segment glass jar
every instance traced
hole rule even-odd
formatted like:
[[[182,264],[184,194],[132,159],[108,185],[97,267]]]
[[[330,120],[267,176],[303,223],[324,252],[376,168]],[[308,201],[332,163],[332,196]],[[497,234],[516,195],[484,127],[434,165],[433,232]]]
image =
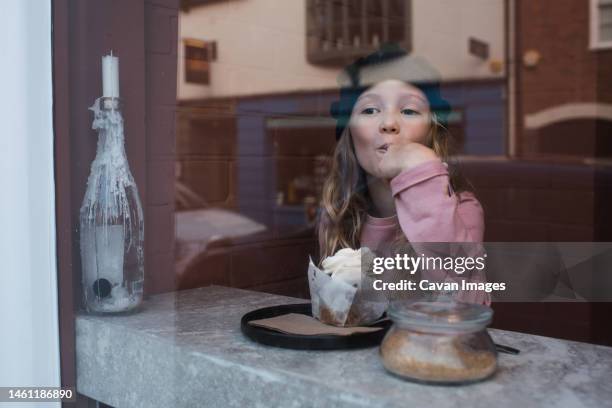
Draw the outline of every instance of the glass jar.
[[[497,367],[497,353],[493,342],[486,329],[492,318],[493,310],[487,306],[449,301],[414,301],[393,303],[387,312],[394,323],[383,339],[380,348],[380,355],[385,369],[403,378],[419,382],[443,384],[459,384],[480,381],[493,375]]]

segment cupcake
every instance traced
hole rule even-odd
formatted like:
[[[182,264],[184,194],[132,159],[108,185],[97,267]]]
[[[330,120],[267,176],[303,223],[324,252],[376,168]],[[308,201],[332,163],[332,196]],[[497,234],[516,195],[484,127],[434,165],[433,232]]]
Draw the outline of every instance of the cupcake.
[[[357,249],[345,248],[340,250],[335,254],[323,260],[321,264],[322,269],[317,268],[310,260],[308,274],[313,316],[324,323],[336,326],[354,326],[370,324],[382,316],[387,306],[387,301],[383,293],[377,292],[372,289],[372,281],[371,270],[375,254],[367,247]]]

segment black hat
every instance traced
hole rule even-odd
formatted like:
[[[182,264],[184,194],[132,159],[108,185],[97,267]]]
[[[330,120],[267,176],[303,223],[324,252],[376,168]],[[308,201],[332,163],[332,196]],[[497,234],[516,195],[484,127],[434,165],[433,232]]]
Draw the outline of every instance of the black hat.
[[[388,79],[397,79],[405,81],[418,88],[424,93],[428,100],[431,110],[436,113],[437,119],[443,126],[447,126],[448,118],[451,111],[450,104],[441,97],[439,83],[440,75],[432,66],[423,59],[418,57],[408,56],[406,51],[396,43],[385,43],[375,52],[367,56],[358,59],[344,69],[338,79],[341,84],[339,99],[331,104],[330,113],[336,120],[336,139],[339,139],[344,129],[348,125],[353,108],[359,96],[367,89],[375,83]]]

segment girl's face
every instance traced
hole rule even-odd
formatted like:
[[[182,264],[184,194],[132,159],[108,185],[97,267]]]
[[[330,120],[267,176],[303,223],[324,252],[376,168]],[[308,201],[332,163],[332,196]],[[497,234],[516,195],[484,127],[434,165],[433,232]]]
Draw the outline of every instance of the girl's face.
[[[398,80],[386,80],[376,84],[361,94],[353,108],[349,125],[358,162],[365,171],[372,176],[377,176],[378,163],[386,152],[389,145],[393,143],[408,143],[412,142],[427,144],[431,121],[430,116],[430,108],[426,97],[422,91],[415,87]]]

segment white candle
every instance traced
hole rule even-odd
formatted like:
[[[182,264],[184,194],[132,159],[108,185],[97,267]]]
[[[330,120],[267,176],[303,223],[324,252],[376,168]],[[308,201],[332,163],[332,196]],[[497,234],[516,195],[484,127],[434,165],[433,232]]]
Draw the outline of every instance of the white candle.
[[[119,64],[118,57],[113,56],[111,50],[111,54],[102,57],[102,71],[103,93],[103,97],[110,97],[119,98]]]

